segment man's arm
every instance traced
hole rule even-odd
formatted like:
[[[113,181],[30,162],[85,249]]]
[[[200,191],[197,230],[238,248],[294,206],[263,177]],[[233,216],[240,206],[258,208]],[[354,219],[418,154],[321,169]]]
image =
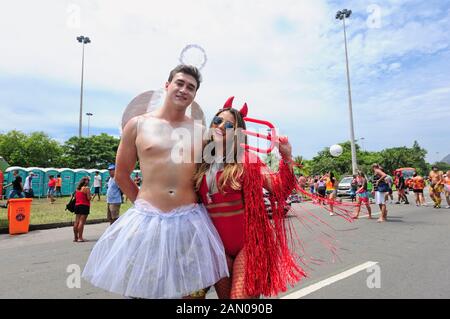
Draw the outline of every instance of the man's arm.
[[[125,125],[116,156],[116,161],[115,180],[121,190],[133,203],[136,199],[139,189],[130,177],[137,160],[137,150],[135,141],[137,134],[137,125],[139,117],[134,117]]]

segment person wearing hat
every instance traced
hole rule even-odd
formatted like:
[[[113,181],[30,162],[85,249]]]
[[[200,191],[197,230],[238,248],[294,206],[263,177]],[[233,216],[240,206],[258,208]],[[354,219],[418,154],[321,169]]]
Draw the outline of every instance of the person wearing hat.
[[[120,213],[120,209],[122,202],[122,193],[120,189],[115,180],[115,165],[111,163],[108,167],[110,177],[107,184],[107,195],[106,193],[107,201],[107,218],[111,226],[119,217]]]
[[[94,246],[81,276],[95,286],[127,297],[156,299],[181,298],[194,298],[199,296],[194,293],[214,284],[222,278],[229,276],[228,268],[223,244],[203,204],[199,204],[192,180],[198,160],[195,156],[201,154],[204,127],[186,115],[186,109],[193,103],[202,78],[197,68],[187,65],[179,65],[171,71],[165,86],[166,95],[162,107],[155,111],[133,117],[124,124],[121,139],[116,156],[115,179],[123,192],[134,205],[106,230]],[[142,183],[139,189],[131,176],[138,160],[142,175]]]

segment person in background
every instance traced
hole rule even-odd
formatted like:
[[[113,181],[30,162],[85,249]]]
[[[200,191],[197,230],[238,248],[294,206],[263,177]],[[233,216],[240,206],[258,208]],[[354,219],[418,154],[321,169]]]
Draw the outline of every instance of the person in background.
[[[111,164],[108,168],[109,173],[110,177],[108,181],[107,195],[107,218],[111,226],[119,217],[120,213],[120,209],[122,202],[122,193],[120,189],[115,180],[115,165]]]
[[[397,172],[397,185],[396,185],[398,193],[398,202],[397,200],[396,204],[400,204],[403,200],[405,204],[409,204],[408,198],[407,197],[405,193],[406,187],[407,187],[405,181],[404,177],[402,176],[402,172],[401,171]]]
[[[447,207],[445,208],[449,209],[450,207],[450,171],[449,169],[446,173],[446,174],[444,177],[444,183],[445,181],[444,187],[445,195],[447,203]]]
[[[89,185],[89,180],[87,177],[83,177],[80,181],[77,187],[75,194],[75,210],[74,212],[76,216],[75,222],[73,227],[74,235],[74,242],[82,242],[87,241],[83,237],[83,232],[85,223],[90,212],[90,205],[91,195]]]
[[[337,189],[336,191],[337,185],[337,180],[334,176],[333,172],[329,172],[326,176],[326,194],[328,199],[330,199],[330,207],[331,213],[330,211],[330,216],[334,216],[335,215],[334,211],[333,202],[335,201],[337,194]]]
[[[356,179],[357,183],[357,188],[356,192],[357,198],[357,204],[355,216],[353,218],[358,220],[361,208],[361,204],[363,203],[365,204],[368,211],[368,219],[372,219],[371,213],[371,209],[369,201],[369,195],[367,185],[368,185],[366,176],[362,172],[358,172]]]
[[[32,180],[35,175],[33,172],[29,172],[29,173],[25,180],[23,189],[26,198],[32,198],[34,197],[34,193],[32,187]]]
[[[385,202],[388,203],[388,200],[390,204],[392,204],[394,200],[393,195],[393,191],[392,187],[394,183],[394,182],[391,176],[387,174],[387,175],[385,179],[386,183],[388,184],[389,188],[388,192],[385,197]],[[389,199],[390,197],[390,201]]]
[[[14,170],[13,173],[14,178],[13,182],[4,186],[3,188],[6,188],[12,185],[13,187],[8,196],[8,199],[14,198],[16,196],[20,198],[24,198],[23,189],[22,179],[19,175],[19,174],[18,170]]]
[[[439,170],[437,166],[433,166],[432,169],[429,174],[430,186],[430,196],[434,202],[434,208],[440,208],[441,206],[441,193],[444,189],[444,185],[443,172]]]
[[[350,192],[351,203],[352,202],[354,202],[356,198],[356,192],[358,189],[357,174],[354,174],[352,177]]]
[[[55,197],[54,199],[56,187],[56,180],[53,175],[49,175],[48,187],[47,198],[48,198],[50,203],[53,204],[55,201]]]
[[[62,179],[60,174],[57,174],[56,183],[56,197],[62,197],[61,189],[62,185]]]
[[[412,181],[413,185],[413,191],[415,194],[415,198],[416,206],[426,206],[425,201],[423,193],[423,189],[425,188],[425,182],[422,176],[418,175],[416,171],[413,175]]]
[[[135,173],[135,176],[133,180],[134,182],[138,187],[139,189],[141,185],[141,183],[142,181],[140,175],[139,177],[139,173]]]
[[[385,200],[385,194],[389,188],[387,184],[384,180],[386,176],[386,174],[382,168],[379,164],[373,163],[372,168],[374,174],[373,178],[374,182],[373,184],[375,193],[375,201],[377,205],[379,205],[381,211],[381,215],[377,222],[383,222],[387,221],[387,210]]]
[[[95,198],[96,194],[98,197],[98,201],[100,201],[100,193],[102,184],[102,180],[101,176],[100,176],[98,171],[95,172],[95,173],[93,185],[94,187],[94,193],[91,200]]]

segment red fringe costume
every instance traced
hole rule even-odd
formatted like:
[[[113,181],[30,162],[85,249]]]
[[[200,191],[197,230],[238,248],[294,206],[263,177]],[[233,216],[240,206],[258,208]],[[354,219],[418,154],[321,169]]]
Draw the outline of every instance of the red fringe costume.
[[[288,233],[286,229],[285,220],[284,204],[287,198],[295,188],[296,180],[291,168],[281,160],[278,173],[269,173],[271,189],[270,198],[272,213],[272,218],[270,218],[264,204],[263,191],[265,175],[263,171],[267,169],[264,163],[255,155],[245,150],[244,155],[244,172],[241,181],[242,190],[235,191],[228,187],[224,188],[225,194],[212,194],[208,202],[208,189],[205,176],[199,190],[200,195],[205,203],[218,203],[229,202],[241,197],[244,203],[243,226],[242,224],[241,215],[212,219],[223,241],[227,254],[232,256],[245,247],[245,291],[247,295],[252,296],[264,295],[269,296],[274,296],[287,290],[288,285],[293,285],[307,275],[298,264],[299,258],[290,249],[288,245]],[[214,218],[214,213],[228,211],[239,208],[230,206],[207,210]],[[222,172],[218,172],[216,177],[217,180]],[[243,230],[244,234],[239,234]]]
[[[283,160],[280,161],[279,172],[270,174],[270,179],[272,190],[270,197],[272,212],[272,219],[270,220],[264,204],[263,193],[264,176],[260,173],[264,165],[258,157],[246,151],[245,153],[243,184],[245,211],[245,237],[246,259],[245,288],[248,295],[260,295],[271,296],[276,295],[281,291],[286,291],[288,285],[293,285],[306,275],[302,268],[298,265],[295,254],[288,248],[288,238],[285,225],[284,203],[295,187],[296,181],[293,171]]]

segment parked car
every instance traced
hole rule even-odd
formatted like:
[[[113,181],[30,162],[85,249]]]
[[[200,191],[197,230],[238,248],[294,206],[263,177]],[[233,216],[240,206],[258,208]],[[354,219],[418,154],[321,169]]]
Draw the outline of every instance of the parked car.
[[[346,176],[342,178],[338,185],[337,190],[337,196],[350,196],[351,190],[351,183],[353,179],[353,177],[351,176]]]

